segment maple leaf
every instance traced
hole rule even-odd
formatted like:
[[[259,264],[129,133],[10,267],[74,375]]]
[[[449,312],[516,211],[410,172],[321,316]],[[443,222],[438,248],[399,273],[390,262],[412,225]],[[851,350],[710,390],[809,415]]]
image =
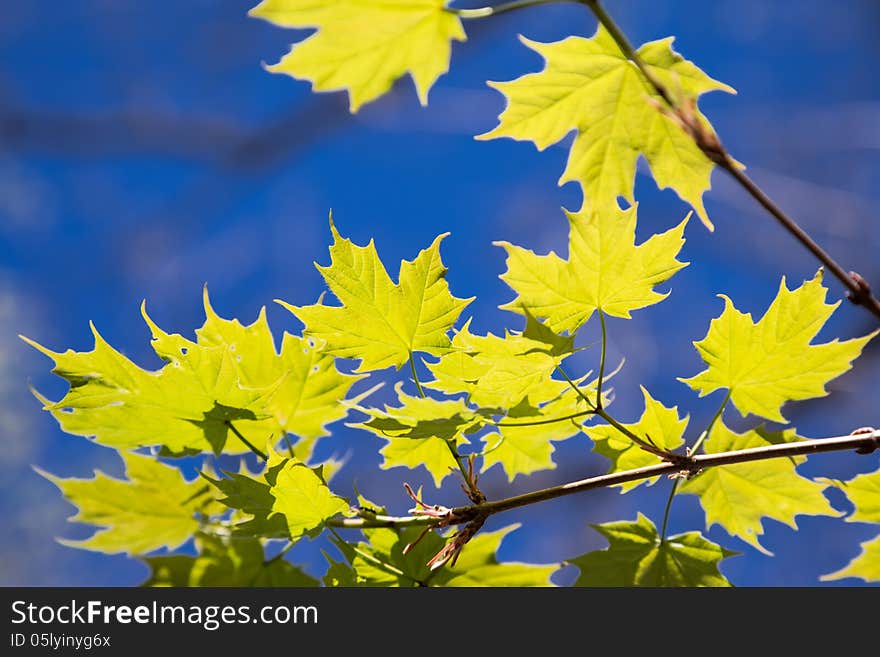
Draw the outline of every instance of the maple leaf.
[[[223,494],[218,501],[234,510],[232,521],[233,535],[269,538],[290,538],[287,520],[283,514],[275,512],[274,508],[276,501],[271,489],[275,482],[282,463],[273,463],[272,467],[267,467],[262,475],[253,475],[244,468],[239,472],[224,472],[226,478],[213,478],[202,472],[203,477]]]
[[[873,472],[858,475],[849,481],[841,482],[832,482],[843,491],[854,506],[854,511],[846,520],[850,522],[861,522],[875,524],[880,524],[880,469]],[[869,582],[880,582],[880,535],[861,544],[862,552],[841,570],[820,577],[824,582],[851,577],[860,578]]]
[[[261,440],[288,431],[303,437],[305,443],[297,448],[301,457],[308,458],[314,439],[328,434],[324,426],[345,416],[348,408],[340,403],[358,377],[337,372],[333,357],[301,338],[285,334],[280,355],[276,351],[263,307],[254,323],[244,326],[237,320],[222,319],[212,308],[206,287],[204,293],[205,323],[196,332],[196,341],[163,331],[149,316],[143,303],[141,312],[152,334],[151,347],[167,364],[158,371],[143,370],[108,344],[91,324],[95,345],[93,351],[56,353],[23,336],[25,341],[55,361],[54,373],[69,381],[70,388],[62,399],[54,403],[36,394],[67,433],[94,437],[99,444],[122,449],[161,444],[171,454],[210,450],[216,453],[244,453],[250,449],[234,437],[229,440],[231,422],[242,435]]]
[[[37,469],[38,473],[56,485],[67,499],[78,508],[78,513],[70,520],[101,527],[94,535],[84,540],[60,540],[67,546],[109,553],[145,554],[163,547],[175,549],[190,539],[199,527],[198,515],[214,515],[222,510],[201,480],[186,481],[180,470],[148,456],[127,452],[119,452],[125,466],[126,479],[116,479],[97,470],[93,479],[61,478]]]
[[[654,288],[688,264],[675,260],[684,242],[683,233],[687,218],[676,227],[651,237],[640,245],[635,245],[636,207],[621,211],[616,205],[602,207],[586,204],[579,213],[567,213],[570,228],[568,260],[564,260],[552,251],[546,255],[537,255],[532,251],[503,242],[495,242],[507,251],[507,271],[500,277],[517,293],[517,298],[500,308],[520,313],[528,312],[539,318],[545,318],[547,326],[554,332],[567,331],[572,334],[597,311],[616,317],[630,318],[631,311],[657,303],[669,295],[656,292]]]
[[[291,52],[267,70],[311,81],[314,91],[349,90],[351,112],[387,92],[396,80],[409,72],[415,84],[421,104],[426,106],[429,89],[449,68],[452,41],[466,41],[466,36],[461,21],[455,13],[446,9],[446,0],[265,0],[250,11],[250,15],[262,18],[282,27],[299,28],[317,28],[317,32],[294,46]]]
[[[299,307],[278,300],[305,324],[304,333],[323,341],[326,353],[343,358],[356,358],[361,361],[357,371],[377,370],[392,366],[399,368],[417,351],[438,355],[449,351],[450,340],[447,334],[462,311],[473,299],[457,299],[450,294],[445,278],[446,270],[440,257],[439,246],[446,234],[438,236],[430,247],[420,252],[414,260],[401,262],[398,285],[392,281],[379,258],[373,241],[363,248],[340,236],[331,218],[330,224],[334,242],[330,248],[331,262],[329,266],[316,265],[331,290],[343,305],[337,306],[314,305]]]
[[[200,534],[195,538],[199,554],[195,556],[185,555],[174,555],[150,557],[143,559],[152,570],[144,586],[159,587],[317,587],[319,582],[285,559],[266,559],[263,548],[258,540],[238,538],[226,541],[216,537]]]
[[[435,363],[425,363],[435,378],[425,386],[449,394],[466,393],[471,402],[483,408],[509,409],[528,398],[537,404],[556,397],[568,387],[566,382],[551,379],[550,375],[566,356],[573,352],[573,338],[538,333],[540,325],[532,318],[523,333],[506,331],[503,337],[489,333],[484,336],[471,333],[470,320],[453,336],[450,352]]]
[[[600,25],[593,38],[571,37],[555,43],[540,43],[522,38],[523,43],[545,58],[545,69],[508,82],[489,82],[491,86],[506,96],[507,106],[499,118],[499,126],[477,139],[504,137],[532,141],[541,150],[557,142],[574,129],[577,133],[560,183],[578,181],[595,207],[609,208],[617,205],[617,197],[622,196],[632,205],[636,163],[640,153],[646,158],[659,188],[672,187],[683,200],[689,203],[708,227],[712,227],[702,201],[702,194],[709,189],[713,164],[679,125],[658,109],[664,102],[636,66],[626,58],[605,28]],[[647,43],[637,50],[639,57],[660,83],[684,100],[696,100],[701,94],[715,90],[736,93],[732,88],[711,78],[672,49],[673,37]],[[697,111],[697,118],[709,129],[707,120]]]
[[[701,504],[706,513],[707,528],[717,523],[730,534],[740,538],[766,554],[772,554],[760,544],[759,538],[763,533],[762,517],[773,519],[797,529],[796,515],[840,515],[830,505],[823,493],[826,486],[799,475],[796,470],[796,459],[769,459],[760,461],[710,468],[681,485],[681,492],[699,495]],[[762,428],[740,434],[734,432],[719,422],[703,445],[707,454],[734,451],[800,440],[792,429],[782,432],[769,432]]]
[[[521,525],[513,524],[493,532],[482,532],[468,542],[458,557],[454,565],[443,569],[435,578],[436,585],[451,587],[545,587],[552,586],[551,575],[560,568],[562,564],[535,564],[515,562],[498,562],[497,553],[503,540]]]
[[[340,514],[350,513],[350,506],[347,501],[331,492],[320,474],[320,470],[313,469],[293,458],[280,458],[275,455],[270,455],[269,468],[275,471],[270,493],[274,499],[272,511],[283,514],[287,524],[290,540],[296,540],[306,534],[312,534],[323,527],[328,519]]]
[[[561,564],[532,564],[512,562],[498,562],[497,551],[503,539],[520,525],[512,525],[493,532],[483,532],[468,542],[454,565],[432,571],[427,563],[445,544],[446,538],[433,531],[427,533],[409,549],[404,549],[415,542],[423,529],[418,527],[369,529],[364,531],[367,540],[354,546],[343,544],[339,546],[354,570],[357,583],[370,586],[427,586],[460,587],[551,586],[550,576],[559,568]],[[337,577],[345,581],[347,573],[338,571]]]
[[[816,344],[810,344],[841,302],[825,304],[827,290],[822,284],[821,268],[814,278],[795,290],[788,290],[784,276],[776,297],[763,317],[757,322],[753,322],[751,315],[738,311],[728,297],[720,295],[725,302],[724,312],[712,321],[706,337],[694,344],[707,366],[706,370],[688,379],[679,379],[704,396],[722,388],[728,389],[731,401],[743,416],[752,413],[777,422],[787,422],[781,413],[781,406],[788,401],[827,396],[826,383],[849,370],[867,342],[877,335],[878,330],[860,338]]]
[[[609,540],[609,547],[603,550],[591,552],[568,561],[582,571],[574,586],[649,587],[726,587],[731,585],[718,569],[718,564],[723,559],[736,554],[707,540],[697,531],[670,537],[661,542],[655,525],[640,512],[636,521],[620,521],[592,526]]]
[[[404,393],[400,383],[395,388],[400,406],[396,407],[386,405],[384,409],[362,408],[358,409],[370,416],[370,420],[353,426],[364,429],[386,440],[387,444],[379,451],[384,458],[380,468],[407,467],[413,469],[423,466],[431,475],[437,487],[458,465],[451,451],[460,445],[469,443],[464,434],[478,430],[485,418],[472,410],[461,400],[441,400],[411,396]]]
[[[669,451],[674,450],[684,443],[683,435],[688,423],[688,416],[679,417],[677,406],[667,408],[653,398],[645,388],[641,387],[644,399],[645,409],[640,419],[635,423],[621,425],[644,440],[653,442],[657,447]],[[656,455],[644,450],[616,427],[610,425],[584,426],[585,433],[595,442],[594,451],[608,458],[611,462],[610,473],[661,463],[661,459]],[[653,478],[621,483],[621,492],[626,492],[644,483],[655,483],[659,477]]]
[[[578,393],[568,386],[558,397],[537,408],[525,402],[511,409],[498,425],[496,431],[488,434],[483,439],[486,445],[483,451],[483,472],[499,463],[507,474],[508,480],[512,482],[518,474],[527,475],[540,470],[555,469],[556,465],[552,457],[555,450],[553,442],[560,442],[581,434],[581,423],[585,417],[574,417],[555,422],[551,420],[565,418],[585,412],[591,408]],[[584,395],[595,395],[595,383],[580,388]]]

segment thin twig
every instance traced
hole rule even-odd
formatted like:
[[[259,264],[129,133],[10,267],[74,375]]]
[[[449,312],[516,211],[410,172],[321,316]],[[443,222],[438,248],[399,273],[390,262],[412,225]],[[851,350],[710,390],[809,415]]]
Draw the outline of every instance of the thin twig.
[[[474,519],[582,492],[665,475],[681,475],[683,468],[682,463],[663,463],[625,471],[606,474],[534,491],[511,497],[469,506],[451,508],[447,518],[372,516],[365,518],[336,518],[328,521],[328,526],[352,528],[383,526],[427,525],[434,524],[446,526],[467,523]],[[710,467],[727,466],[741,463],[829,452],[854,450],[864,455],[880,448],[880,430],[875,430],[829,438],[805,440],[792,443],[776,444],[742,450],[692,456],[687,459],[686,471],[693,474]]]

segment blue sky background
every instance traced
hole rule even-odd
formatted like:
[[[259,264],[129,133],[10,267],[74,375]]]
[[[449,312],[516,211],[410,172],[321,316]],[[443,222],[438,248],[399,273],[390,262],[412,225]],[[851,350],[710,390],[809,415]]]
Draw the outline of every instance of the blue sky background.
[[[512,297],[502,280],[504,253],[490,242],[504,239],[540,251],[566,252],[566,222],[560,208],[577,209],[581,194],[576,186],[557,187],[569,141],[539,154],[531,144],[502,140],[478,143],[472,137],[493,127],[504,102],[484,81],[506,80],[541,68],[541,59],[517,41],[518,34],[545,41],[594,32],[595,22],[582,7],[553,4],[468,24],[469,41],[453,47],[452,69],[431,92],[429,107],[420,109],[410,80],[401,80],[390,94],[351,116],[344,93],[312,95],[308,84],[265,72],[260,62],[275,62],[304,32],[284,30],[245,16],[252,2],[204,0],[152,2],[89,0],[62,3],[37,0],[7,5],[0,27],[0,431],[0,585],[136,585],[146,569],[134,560],[73,550],[57,544],[54,537],[84,537],[90,531],[64,522],[74,509],[30,465],[66,476],[88,476],[94,467],[119,475],[121,464],[113,452],[62,433],[27,390],[29,385],[56,399],[66,387],[48,372],[51,362],[16,339],[21,332],[53,348],[91,349],[89,319],[118,348],[145,367],[159,367],[137,307],[145,297],[159,325],[189,335],[202,321],[201,288],[207,282],[219,313],[251,321],[266,303],[274,330],[298,331],[295,320],[270,300],[311,303],[324,288],[312,261],[327,262],[329,208],[342,232],[362,244],[373,236],[391,272],[442,232],[453,232],[442,248],[454,294],[479,297],[468,309],[480,331],[520,328],[519,318],[496,307]],[[607,5],[635,43],[674,34],[678,50],[740,95],[709,94],[701,104],[736,157],[846,267],[880,282],[876,204],[880,195],[880,85],[876,73],[880,6],[870,0],[607,1]],[[609,358],[628,362],[615,381],[615,416],[632,422],[642,410],[638,384],[691,415],[693,439],[721,401],[718,394],[701,400],[676,380],[702,368],[693,346],[723,305],[714,295],[725,291],[742,310],[763,314],[784,274],[793,284],[813,276],[818,265],[719,173],[705,203],[718,229],[711,235],[695,220],[687,227],[684,257],[693,264],[672,279],[670,299],[627,320],[610,320]],[[721,569],[738,586],[808,586],[847,563],[879,528],[827,518],[800,517],[800,532],[770,521],[763,542],[776,556],[762,554],[714,526],[708,537],[743,554],[726,561]],[[492,518],[491,526],[524,523],[501,547],[504,559],[554,562],[605,546],[588,523],[634,518],[638,509],[660,524],[668,483],[623,496],[609,490],[562,499]],[[847,375],[832,384],[831,398],[786,406],[787,414],[806,437],[837,435],[877,422],[880,365],[875,344]],[[362,492],[402,513],[409,505],[400,483],[431,484],[424,472],[377,470],[379,439],[338,424],[318,455],[349,455],[335,483],[346,494],[355,480]],[[488,496],[499,497],[602,472],[606,465],[582,438],[558,445],[558,469],[508,483],[496,467],[483,480]],[[637,179],[641,239],[678,223],[688,210],[672,192],[660,192],[643,169]],[[814,457],[802,471],[842,478],[877,468],[878,457],[835,454]],[[820,337],[853,337],[874,328],[870,315],[845,303]],[[678,497],[670,519],[672,532],[701,529],[703,518],[695,497]],[[320,542],[303,542],[290,556],[320,574]],[[452,479],[430,498],[456,505],[462,497]],[[589,349],[572,362],[572,371],[595,368],[595,353]],[[586,344],[597,337],[591,324],[578,340]],[[841,298],[841,286],[829,279],[831,298]],[[836,507],[849,509],[842,497],[831,492]]]

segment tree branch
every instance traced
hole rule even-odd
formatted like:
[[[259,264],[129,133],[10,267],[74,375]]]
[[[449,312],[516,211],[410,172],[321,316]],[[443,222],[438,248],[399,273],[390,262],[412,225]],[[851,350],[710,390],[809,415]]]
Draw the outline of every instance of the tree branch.
[[[483,518],[505,511],[582,492],[665,475],[692,476],[707,468],[771,459],[838,451],[854,450],[862,455],[880,449],[880,430],[871,429],[843,436],[771,445],[741,450],[692,456],[681,463],[665,463],[597,476],[494,501],[448,509],[448,514],[438,517],[417,515],[397,517],[367,514],[359,518],[338,518],[327,521],[329,526],[343,528],[394,527],[414,525],[431,525],[442,527],[467,523],[477,518]]]
[[[848,272],[836,261],[791,217],[787,214],[753,181],[743,172],[742,168],[723,145],[717,135],[701,122],[696,112],[685,104],[676,101],[668,90],[642,61],[637,52],[616,23],[597,0],[578,0],[588,7],[613,38],[624,55],[636,65],[646,80],[667,105],[668,110],[703,153],[729,175],[786,230],[833,274],[847,289],[847,297],[853,304],[863,306],[880,320],[880,301],[874,296],[867,281],[854,271]]]

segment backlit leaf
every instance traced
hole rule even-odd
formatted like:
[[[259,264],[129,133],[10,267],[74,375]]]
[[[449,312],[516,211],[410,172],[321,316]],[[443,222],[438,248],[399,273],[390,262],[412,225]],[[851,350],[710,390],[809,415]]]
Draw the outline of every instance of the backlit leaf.
[[[545,318],[547,326],[555,332],[568,331],[572,334],[598,310],[615,317],[630,318],[633,311],[662,301],[668,294],[659,293],[653,289],[688,264],[675,260],[684,242],[683,233],[687,219],[668,231],[651,237],[641,244],[635,245],[636,207],[621,212],[616,206],[585,206],[580,213],[567,213],[569,220],[569,255],[566,261],[552,251],[546,255],[537,255],[532,251],[504,242],[496,242],[507,251],[507,271],[500,276],[518,296],[501,308],[520,313],[528,312],[539,318]]]
[[[623,521],[594,525],[595,529],[609,540],[609,548],[589,553],[568,561],[580,569],[581,573],[574,586],[597,587],[603,586],[618,587],[726,587],[731,585],[717,567],[721,560],[735,554],[707,540],[699,532],[690,532],[667,538],[666,542],[661,542],[655,525],[640,513],[636,522]]]
[[[657,108],[663,102],[635,65],[626,58],[605,28],[601,26],[592,38],[570,37],[555,43],[539,43],[522,38],[524,44],[545,58],[545,70],[525,75],[513,81],[489,84],[506,96],[507,105],[495,129],[479,137],[485,139],[504,137],[532,141],[541,150],[559,141],[571,131],[577,131],[565,171],[559,182],[576,181],[580,183],[588,200],[597,208],[605,209],[615,206],[620,195],[632,204],[636,164],[640,154],[646,158],[659,188],[671,187],[694,208],[704,223],[711,226],[701,198],[709,187],[713,165],[681,127]],[[676,97],[695,100],[704,93],[714,90],[734,92],[732,88],[711,78],[672,49],[672,37],[647,43],[638,49],[639,56],[654,76]]]
[[[724,312],[712,321],[706,338],[694,344],[707,366],[706,370],[688,379],[680,379],[704,396],[718,389],[728,389],[733,403],[743,416],[752,413],[777,422],[786,422],[780,410],[785,401],[809,399],[828,395],[825,384],[849,370],[867,342],[877,335],[877,330],[863,337],[842,341],[836,339],[822,344],[811,344],[817,334],[840,303],[825,304],[827,290],[822,284],[821,269],[814,278],[793,291],[788,289],[783,277],[777,296],[761,319],[755,323],[750,315],[738,311],[728,297],[721,295],[725,302]]]
[[[642,387],[645,409],[638,422],[622,425],[641,439],[652,442],[659,448],[670,451],[679,447],[684,443],[683,435],[688,423],[688,417],[679,417],[677,407],[667,408],[657,401]],[[594,451],[608,458],[611,462],[610,472],[617,472],[662,463],[659,457],[643,449],[617,428],[610,424],[585,426],[585,432],[595,442]],[[626,492],[644,483],[655,483],[658,477],[621,483],[621,492]]]
[[[479,428],[484,420],[461,400],[441,400],[409,396],[404,392],[399,384],[396,389],[400,407],[386,406],[384,410],[364,408],[359,409],[371,416],[369,420],[355,426],[369,431],[386,440],[387,444],[380,451],[384,458],[381,468],[386,469],[402,466],[414,469],[424,466],[431,475],[438,488],[443,479],[458,467],[450,447],[468,443],[465,433]]]
[[[429,90],[436,80],[448,71],[452,40],[465,41],[465,32],[457,15],[445,9],[446,0],[264,0],[249,13],[284,27],[299,28],[317,28],[317,32],[294,46],[291,52],[267,70],[311,81],[315,91],[349,90],[351,112],[387,92],[395,81],[407,73],[413,77],[421,104],[426,105]]]
[[[149,557],[144,560],[152,571],[144,585],[154,587],[317,587],[319,582],[285,559],[266,559],[260,542],[255,539],[234,539],[225,542],[217,538],[201,535],[196,540],[199,550],[198,556],[176,555]]]
[[[706,513],[707,528],[719,523],[729,533],[742,539],[763,552],[770,554],[758,541],[763,532],[762,517],[778,520],[797,530],[796,515],[839,515],[830,505],[823,492],[826,486],[797,474],[795,460],[778,458],[709,468],[694,478],[687,481],[680,488],[681,492],[697,494]],[[764,429],[737,434],[718,421],[704,444],[706,454],[740,450],[799,440],[792,429],[783,433],[769,433]]]
[[[341,237],[331,219],[331,226],[334,242],[330,248],[331,262],[329,266],[317,266],[327,284],[343,305],[336,306],[317,305],[298,307],[279,301],[305,324],[304,333],[323,341],[327,353],[337,357],[355,358],[361,361],[358,371],[378,370],[391,366],[400,367],[416,352],[425,352],[437,355],[449,352],[450,340],[447,334],[464,308],[473,299],[457,299],[450,294],[445,278],[446,270],[440,258],[439,247],[444,235],[439,236],[428,249],[423,250],[414,260],[401,262],[398,284],[392,281],[379,258],[372,240],[365,248]]]
[[[880,525],[880,469],[873,472],[858,475],[849,481],[839,483],[840,488],[854,505],[854,512],[847,518],[847,522],[861,522]],[[825,575],[820,579],[827,581],[850,577],[859,578],[869,582],[880,582],[880,535],[861,544],[862,552],[845,567],[835,572]]]
[[[70,382],[69,391],[56,403],[38,396],[66,432],[95,438],[98,443],[121,449],[159,445],[170,455],[206,451],[242,454],[250,449],[230,431],[229,423],[253,442],[262,443],[287,431],[301,436],[300,457],[309,458],[314,439],[327,434],[325,425],[344,417],[348,409],[340,403],[358,377],[339,373],[331,357],[301,337],[284,335],[281,353],[277,353],[264,308],[255,322],[244,327],[239,321],[221,318],[212,308],[206,289],[204,295],[206,321],[196,332],[196,341],[163,331],[150,317],[142,306],[142,314],[151,331],[153,351],[168,363],[157,371],[143,370],[108,344],[92,325],[96,347],[90,352],[54,352],[29,339],[22,338],[55,361],[53,372]]]
[[[187,482],[179,469],[145,455],[123,452],[119,453],[125,465],[126,479],[116,479],[97,470],[93,479],[62,478],[37,470],[40,474],[55,484],[79,512],[69,520],[93,525],[100,528],[93,536],[84,540],[62,540],[63,545],[108,553],[146,554],[162,547],[175,549],[190,539],[199,528],[198,515],[211,515],[221,512],[222,508],[210,493],[210,487],[199,478]]]

